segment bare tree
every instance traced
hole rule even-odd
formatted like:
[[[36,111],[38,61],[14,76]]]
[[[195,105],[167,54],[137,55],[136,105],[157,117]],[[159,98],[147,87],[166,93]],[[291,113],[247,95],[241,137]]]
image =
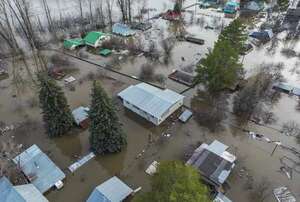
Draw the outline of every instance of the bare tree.
[[[113,21],[112,11],[114,3],[114,0],[106,0],[106,9],[108,17],[110,29],[112,29]]]
[[[262,202],[266,201],[267,198],[270,194],[270,185],[271,187],[269,180],[266,178],[262,178],[262,180],[256,185],[254,187],[253,191],[251,193],[251,199],[254,201],[258,202]]]
[[[222,124],[221,122],[227,117],[226,113],[228,110],[228,95],[224,94],[225,93],[213,95],[205,92],[198,92],[198,96],[194,97],[192,101],[192,106],[195,116],[196,119],[199,124],[208,127],[209,130],[214,131],[218,130],[218,129],[222,128]],[[201,103],[203,104],[198,104]]]
[[[103,9],[103,1],[99,1],[99,3],[96,9],[97,22],[98,21],[101,27],[102,25],[104,28],[105,24],[105,17]]]
[[[234,98],[233,107],[233,111],[238,115],[242,116],[247,119],[249,119],[254,116],[256,119],[260,119],[264,116],[272,116],[272,114],[268,112],[268,106],[272,107],[271,106],[278,101],[279,97],[280,97],[280,93],[272,89],[274,83],[282,80],[282,76],[281,72],[282,68],[282,64],[262,64],[259,68],[259,70],[256,75],[248,79],[246,86],[240,91],[237,94]],[[267,118],[266,120],[271,120]]]
[[[79,9],[81,20],[83,21],[84,16],[83,15],[83,0],[76,0],[77,2],[78,7]]]
[[[92,10],[93,6],[93,0],[88,0],[89,9],[90,19],[90,23],[93,24],[93,8]]]
[[[11,139],[10,138],[6,139],[3,138],[0,142],[0,177],[5,176],[9,178],[9,179],[13,181],[13,183],[20,184],[26,183],[26,180],[24,176],[18,168],[12,161],[12,160],[20,151],[21,147],[19,146]]]
[[[53,30],[53,22],[50,9],[46,0],[42,0],[42,3],[46,17],[48,24],[48,28],[51,33]]]
[[[6,5],[6,4],[5,0],[0,0],[0,36],[10,48],[13,53],[14,56],[18,51],[19,53],[19,46],[17,41],[15,35],[9,16],[10,15],[9,10]]]

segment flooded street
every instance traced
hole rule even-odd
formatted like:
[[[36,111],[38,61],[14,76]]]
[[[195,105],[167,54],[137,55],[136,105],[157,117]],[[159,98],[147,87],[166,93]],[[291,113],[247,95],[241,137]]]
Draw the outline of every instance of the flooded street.
[[[293,120],[300,124],[300,111],[295,110],[298,104],[298,98],[281,93],[280,101],[271,108],[276,118],[276,122],[268,125],[258,125],[254,123],[241,124],[237,118],[230,113],[227,119],[223,121],[223,129],[212,133],[206,128],[198,124],[194,118],[190,119],[186,124],[180,123],[175,115],[157,127],[124,108],[117,96],[119,92],[131,85],[139,83],[135,80],[100,68],[92,64],[69,57],[74,67],[79,68],[78,72],[72,74],[77,80],[75,84],[75,91],[65,86],[63,80],[59,81],[64,90],[71,109],[81,106],[89,106],[92,80],[87,77],[91,73],[96,74],[101,70],[101,75],[97,77],[106,91],[113,99],[123,128],[127,136],[128,145],[121,153],[102,156],[98,156],[81,167],[72,174],[68,169],[70,165],[83,156],[90,152],[89,137],[89,131],[76,128],[65,136],[51,139],[46,136],[43,125],[40,109],[38,105],[30,106],[31,101],[38,98],[36,89],[30,88],[19,90],[12,85],[12,78],[0,81],[0,120],[6,124],[26,123],[25,129],[21,131],[17,130],[2,138],[12,138],[25,149],[33,144],[37,144],[63,171],[66,175],[63,190],[52,190],[45,195],[50,202],[82,202],[86,200],[94,188],[112,176],[117,175],[134,189],[142,186],[142,191],[148,191],[150,187],[150,177],[145,173],[145,169],[154,161],[171,160],[186,160],[185,154],[199,142],[209,143],[216,139],[229,146],[231,152],[237,156],[237,164],[230,177],[228,183],[230,188],[226,194],[235,202],[254,202],[251,194],[264,179],[268,180],[269,192],[266,202],[274,202],[275,198],[270,191],[279,186],[287,186],[300,201],[300,165],[295,164],[291,179],[284,173],[280,171],[282,159],[292,159],[299,162],[300,158],[289,150],[279,147],[274,151],[275,144],[251,139],[243,129],[263,134],[271,140],[280,141],[284,145],[295,148],[300,152],[300,146],[294,137],[283,135],[280,131],[284,123]],[[186,23],[183,28],[190,34],[205,39],[205,44],[202,46],[177,40],[167,65],[161,61],[155,64],[155,72],[161,74],[167,79],[165,83],[152,82],[158,85],[171,89],[179,93],[189,88],[166,77],[176,69],[181,69],[192,64],[194,68],[196,63],[208,53],[208,49],[212,48],[218,37],[220,30],[216,29],[205,29],[205,25],[216,25],[213,17],[203,15],[203,10],[197,9],[194,19],[205,18],[203,26],[195,23]],[[299,57],[287,58],[281,54],[281,49],[289,44],[280,43],[271,55],[268,44],[252,51],[243,58],[243,62],[247,77],[253,75],[256,67],[263,63],[284,63],[283,76],[291,84],[299,87],[300,76],[295,72],[299,66]],[[149,62],[145,56],[127,56],[121,64],[117,71],[139,78],[142,64]],[[152,22],[154,29],[172,30],[175,24],[159,19]],[[161,10],[171,5],[169,0],[156,0],[149,2],[149,6]],[[192,98],[196,95],[197,89],[192,89],[183,94],[187,97],[184,102],[185,106],[190,107]],[[98,64],[104,64],[110,60],[94,54],[88,60]],[[56,0],[62,8],[68,10],[74,6],[64,7],[64,0]],[[300,53],[300,43],[290,42],[296,44],[293,48]],[[216,24],[228,24],[231,20],[223,19]],[[55,51],[43,51],[47,55],[55,54]],[[151,40],[158,41],[158,31]],[[186,13],[188,20],[194,8]],[[161,134],[169,133],[171,137],[166,137]],[[149,137],[154,138],[153,142],[149,141]],[[40,6],[35,9],[40,13]],[[186,1],[187,5],[194,1]]]

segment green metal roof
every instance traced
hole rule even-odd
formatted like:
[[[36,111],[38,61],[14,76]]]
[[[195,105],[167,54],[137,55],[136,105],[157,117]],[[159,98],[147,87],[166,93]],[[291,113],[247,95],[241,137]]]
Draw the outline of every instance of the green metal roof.
[[[99,54],[103,56],[107,56],[111,54],[113,52],[109,49],[101,49],[99,52]]]
[[[97,32],[93,31],[94,32],[89,32],[85,37],[84,39],[85,43],[90,45],[94,45],[98,39],[105,36],[105,34],[101,32]]]
[[[64,40],[64,48],[68,49],[75,48],[81,45],[84,45],[84,40],[80,38],[77,38],[73,39],[68,39]]]

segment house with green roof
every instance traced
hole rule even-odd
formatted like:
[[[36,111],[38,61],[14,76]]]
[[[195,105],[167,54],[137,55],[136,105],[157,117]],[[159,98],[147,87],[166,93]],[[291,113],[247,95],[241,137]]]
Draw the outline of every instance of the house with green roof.
[[[76,49],[76,48],[84,45],[84,40],[80,38],[76,38],[72,39],[66,39],[64,40],[64,44],[63,44],[65,49],[73,50]]]
[[[104,40],[108,39],[108,35],[105,34],[105,33],[93,31],[91,32],[90,32],[85,36],[84,40],[86,45],[91,46],[95,48],[99,47]]]

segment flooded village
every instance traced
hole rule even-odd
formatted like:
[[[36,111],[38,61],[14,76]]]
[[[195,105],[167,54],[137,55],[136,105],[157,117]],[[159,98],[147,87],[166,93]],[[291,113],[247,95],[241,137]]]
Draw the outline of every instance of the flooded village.
[[[115,0],[0,0],[0,201],[57,202],[101,202],[138,201],[183,202],[276,202],[295,202],[300,200],[300,43],[300,5],[299,0],[258,1],[254,0]]]

